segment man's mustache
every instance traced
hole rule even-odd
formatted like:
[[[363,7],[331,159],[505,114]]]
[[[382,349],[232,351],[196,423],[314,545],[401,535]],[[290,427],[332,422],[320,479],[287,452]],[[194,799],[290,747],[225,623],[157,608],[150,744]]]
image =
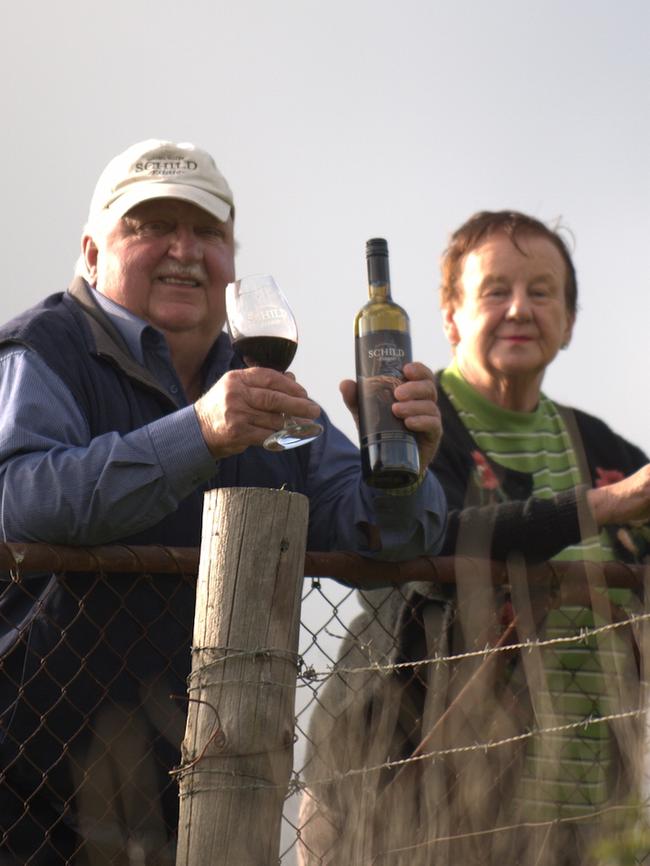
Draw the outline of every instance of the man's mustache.
[[[154,278],[167,277],[172,277],[187,280],[192,280],[204,284],[207,280],[207,275],[205,270],[200,264],[180,265],[174,262],[161,266],[154,274]]]

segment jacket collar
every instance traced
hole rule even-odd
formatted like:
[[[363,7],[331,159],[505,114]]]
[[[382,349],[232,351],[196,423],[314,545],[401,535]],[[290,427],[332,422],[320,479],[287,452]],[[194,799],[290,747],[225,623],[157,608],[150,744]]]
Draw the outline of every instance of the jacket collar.
[[[68,288],[68,295],[81,309],[88,327],[93,344],[92,348],[96,355],[105,359],[120,369],[132,379],[164,396],[171,403],[169,396],[160,386],[151,373],[134,358],[121,334],[110,318],[94,300],[91,289],[82,277],[75,277]]]

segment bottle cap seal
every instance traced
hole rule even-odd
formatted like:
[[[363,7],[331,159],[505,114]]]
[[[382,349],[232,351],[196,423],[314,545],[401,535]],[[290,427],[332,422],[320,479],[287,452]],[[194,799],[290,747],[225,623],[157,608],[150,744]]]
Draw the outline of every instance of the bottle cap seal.
[[[388,257],[388,248],[387,241],[382,238],[373,238],[366,241],[366,257],[381,255]]]

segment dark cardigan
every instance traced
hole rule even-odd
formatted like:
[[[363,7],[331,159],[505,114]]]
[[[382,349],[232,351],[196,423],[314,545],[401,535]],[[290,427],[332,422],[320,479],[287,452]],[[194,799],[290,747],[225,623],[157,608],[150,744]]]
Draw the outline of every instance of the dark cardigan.
[[[548,560],[567,546],[581,541],[578,515],[579,505],[586,495],[587,485],[546,499],[532,497],[533,481],[531,475],[504,468],[485,457],[497,477],[500,487],[509,501],[483,505],[484,497],[475,480],[475,463],[471,452],[481,450],[467,431],[440,382],[440,372],[436,375],[443,432],[441,445],[431,466],[445,490],[449,508],[448,527],[442,555],[453,555],[460,552],[466,555],[488,556],[496,560],[504,560],[508,554],[517,551],[530,563]],[[601,420],[579,410],[558,406],[571,437],[583,476],[592,480],[590,486],[595,486],[597,475],[596,469],[617,470],[627,477],[649,462],[648,457],[638,448],[616,434]],[[629,561],[632,555],[616,539],[616,527],[608,527],[617,556],[620,560]]]

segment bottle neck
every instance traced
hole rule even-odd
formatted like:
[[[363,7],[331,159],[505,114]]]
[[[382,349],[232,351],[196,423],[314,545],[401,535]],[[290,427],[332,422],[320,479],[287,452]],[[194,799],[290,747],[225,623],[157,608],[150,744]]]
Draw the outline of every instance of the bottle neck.
[[[367,257],[369,293],[370,298],[379,300],[390,299],[391,295],[388,257],[385,255],[371,255]]]

